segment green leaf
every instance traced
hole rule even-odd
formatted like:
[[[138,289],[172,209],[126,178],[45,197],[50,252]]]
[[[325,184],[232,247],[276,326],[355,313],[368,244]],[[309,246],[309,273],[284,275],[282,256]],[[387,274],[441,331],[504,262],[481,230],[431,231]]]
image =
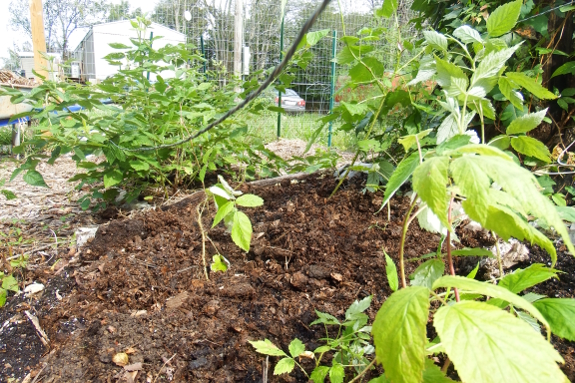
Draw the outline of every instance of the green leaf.
[[[316,45],[319,41],[329,34],[330,30],[329,29],[325,29],[323,30],[316,31],[310,32],[308,32],[305,37],[306,39],[306,45],[309,47]]]
[[[357,315],[362,313],[366,310],[368,309],[371,304],[372,298],[372,296],[370,295],[358,301],[358,300],[354,301],[346,311],[345,316],[347,321],[348,320],[354,320],[357,316]]]
[[[4,306],[7,299],[7,290],[0,288],[0,308]]]
[[[228,270],[228,266],[224,259],[221,255],[217,254],[212,257],[213,261],[210,267],[211,270],[215,272],[220,271],[225,272]]]
[[[571,61],[566,63],[562,65],[552,74],[551,78],[553,78],[560,75],[567,74],[574,74],[575,72],[575,61]]]
[[[546,298],[535,301],[533,304],[541,313],[546,318],[550,325],[553,333],[560,337],[571,341],[575,341],[575,319],[575,299],[567,298]]]
[[[424,31],[423,34],[425,39],[429,45],[435,48],[443,51],[447,51],[448,43],[447,38],[442,34],[435,31]]]
[[[384,71],[384,65],[380,61],[373,57],[364,57],[362,61],[349,70],[349,75],[352,80],[353,81],[358,83],[363,82],[367,82],[382,78]]]
[[[123,174],[120,170],[116,169],[110,169],[104,173],[104,186],[105,188],[109,188],[122,182],[123,178]]]
[[[519,44],[510,48],[506,48],[496,51],[490,53],[480,62],[472,76],[471,81],[472,88],[476,86],[483,88],[483,96],[490,92],[498,81],[498,76],[506,62],[514,53],[519,48]],[[470,89],[470,93],[479,96],[480,94]]]
[[[575,208],[571,206],[556,206],[556,209],[561,219],[562,219],[569,222],[575,223]]]
[[[554,269],[545,267],[543,264],[534,264],[525,269],[516,269],[513,273],[505,275],[500,281],[498,285],[507,289],[514,293],[518,293],[530,287],[534,286],[551,278],[556,277],[559,271]]]
[[[409,156],[403,159],[399,164],[391,176],[387,183],[381,210],[389,201],[404,183],[407,181],[414,171],[419,163],[419,152],[414,152]]]
[[[17,197],[12,191],[5,189],[1,189],[0,191],[0,195],[1,194],[5,196],[7,200],[12,200],[17,198]]]
[[[498,7],[490,14],[486,24],[488,33],[490,37],[498,37],[509,32],[516,24],[521,10],[522,0],[517,0]]]
[[[225,203],[221,206],[218,206],[218,209],[216,214],[214,218],[214,221],[212,227],[213,228],[223,219],[234,210],[235,204],[230,201]]]
[[[289,345],[289,349],[290,355],[294,358],[295,358],[302,354],[305,350],[305,345],[297,338],[295,338]]]
[[[317,366],[312,372],[310,376],[310,379],[315,383],[324,383],[325,379],[329,372],[330,368],[326,366]]]
[[[514,134],[525,133],[530,131],[536,128],[543,120],[546,114],[548,109],[545,109],[538,112],[526,114],[518,117],[511,122],[506,131],[508,135]]]
[[[551,154],[548,149],[543,143],[536,139],[531,137],[525,136],[520,136],[511,138],[511,146],[519,153],[529,156],[534,157],[544,162],[548,163],[552,162],[550,158]]]
[[[467,25],[463,25],[455,29],[452,35],[457,38],[462,42],[466,44],[471,43],[476,43],[483,44],[484,42],[480,35],[478,31]]]
[[[472,110],[479,114],[481,114],[485,117],[492,120],[496,119],[496,113],[495,109],[490,101],[486,99],[480,98],[473,98],[469,97],[467,106]]]
[[[550,100],[555,99],[559,96],[557,96],[539,84],[532,78],[527,76],[523,73],[517,72],[508,72],[504,75],[516,84],[526,89],[530,92],[536,97],[540,99],[548,99]]]
[[[236,245],[242,249],[247,252],[249,252],[252,233],[252,226],[250,221],[247,215],[240,211],[235,211],[232,222],[232,229],[231,233],[232,239]]]
[[[450,230],[450,226],[447,219],[448,201],[447,189],[449,158],[445,157],[433,157],[426,160],[416,168],[413,174],[413,189],[419,196],[437,216],[444,226]]]
[[[442,370],[437,366],[434,363],[431,359],[425,359],[425,369],[423,373],[423,383],[456,383],[452,379],[448,378]]]
[[[461,147],[468,144],[470,140],[470,136],[466,134],[461,134],[463,135],[458,134],[449,139],[450,140],[445,141],[435,148],[438,155],[442,155],[450,151]]]
[[[425,347],[427,342],[426,333],[426,326],[429,312],[429,289],[418,286],[410,286],[393,293],[383,304],[378,312],[372,328],[377,360],[382,364],[388,378],[395,383],[420,383],[422,379],[425,359]]]
[[[482,282],[464,277],[458,276],[444,276],[436,280],[433,286],[434,290],[441,287],[446,288],[457,288],[471,292],[477,293],[496,298],[499,298],[512,304],[530,313],[548,328],[548,324],[545,319],[533,305],[521,297],[503,287],[486,282]]]
[[[454,250],[450,253],[454,256],[486,256],[492,258],[494,257],[491,251],[481,248],[462,248],[464,249]]]
[[[148,163],[144,161],[138,160],[132,160],[131,162],[130,160],[130,165],[134,170],[139,171],[145,171],[149,170],[150,167]]]
[[[467,383],[504,382],[524,383],[565,382],[565,377],[556,363],[564,360],[543,337],[532,329],[530,325],[503,310],[483,302],[462,301],[453,305],[441,307],[434,316],[434,325],[448,355],[462,380]]]
[[[47,189],[48,185],[45,182],[42,175],[37,171],[35,170],[29,170],[23,175],[23,180],[30,185],[35,186],[42,187],[46,187]]]
[[[343,101],[341,101],[341,105],[343,105],[352,116],[355,115],[363,115],[367,113],[368,111],[368,107],[366,104],[350,103]]]
[[[287,354],[276,346],[270,341],[267,338],[263,341],[248,341],[256,350],[258,353],[266,355],[277,356],[287,356]]]
[[[2,289],[9,291],[19,292],[18,282],[14,276],[10,274],[11,275],[7,275],[2,278]]]
[[[131,47],[121,43],[109,43],[108,45],[113,48],[116,49],[130,49]]]
[[[385,254],[386,260],[386,272],[388,283],[392,291],[397,291],[399,286],[397,269],[395,264],[389,255],[387,253]]]
[[[262,206],[264,202],[262,198],[256,195],[252,194],[245,194],[237,198],[236,203],[238,206],[249,207],[257,207]]]
[[[499,149],[503,151],[508,149],[510,145],[510,138],[506,135],[500,135],[495,137],[487,144],[489,145]]]
[[[417,146],[417,142],[419,142],[421,147],[421,140],[432,132],[432,128],[427,130],[423,131],[416,134],[408,135],[398,139],[398,142],[403,145],[405,151],[408,152],[412,147]]]
[[[436,56],[436,65],[437,77],[436,77],[438,84],[446,90],[448,95],[452,97],[455,97],[465,92],[468,86],[468,77],[463,73],[462,69],[455,65]]]
[[[334,362],[329,372],[330,382],[333,383],[343,383],[345,377],[345,373],[343,365],[339,363]]]
[[[567,203],[564,195],[560,193],[556,193],[551,196],[552,199],[555,204],[560,207],[566,207],[567,205]]]
[[[522,94],[514,90],[514,85],[510,80],[505,77],[500,77],[498,81],[499,88],[501,92],[511,103],[515,107],[520,110],[524,109],[523,108],[523,98]]]
[[[217,196],[222,198],[226,200],[230,200],[234,199],[233,194],[228,193],[228,192],[221,187],[215,185],[207,189],[215,196]]]
[[[332,315],[327,313],[325,313],[315,310],[317,316],[320,318],[314,321],[309,325],[323,324],[330,325],[340,325],[340,323],[338,319]]]
[[[387,18],[391,17],[393,13],[397,10],[398,6],[398,0],[384,0],[382,7],[376,10],[375,14],[379,17],[383,17]]]
[[[285,357],[287,358],[280,359],[276,365],[273,373],[274,375],[278,375],[292,372],[295,366],[295,361],[291,358]]]
[[[413,286],[422,286],[431,289],[434,282],[444,274],[445,269],[445,265],[443,261],[439,259],[431,259],[418,266],[413,273],[413,278],[410,283]]]

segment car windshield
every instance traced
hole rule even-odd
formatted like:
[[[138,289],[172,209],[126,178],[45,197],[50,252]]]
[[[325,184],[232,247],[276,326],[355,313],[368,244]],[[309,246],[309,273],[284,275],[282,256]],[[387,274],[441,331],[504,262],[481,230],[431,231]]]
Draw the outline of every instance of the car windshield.
[[[286,89],[285,92],[282,92],[282,96],[294,96],[299,97],[297,93],[293,90],[289,89]],[[277,90],[276,89],[276,94],[280,93]]]

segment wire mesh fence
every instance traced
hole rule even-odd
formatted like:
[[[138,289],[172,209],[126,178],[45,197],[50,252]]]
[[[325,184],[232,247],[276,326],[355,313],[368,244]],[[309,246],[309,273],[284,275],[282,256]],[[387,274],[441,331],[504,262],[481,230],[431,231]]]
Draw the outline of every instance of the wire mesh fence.
[[[317,0],[295,0],[287,2],[283,20],[281,7],[278,0],[159,0],[149,17],[154,23],[149,33],[165,38],[154,42],[154,47],[158,48],[168,43],[189,42],[206,58],[206,70],[213,74],[212,80],[227,81],[233,75],[249,76],[259,71],[268,69],[280,63],[282,47],[286,50],[294,40],[300,28],[317,7]],[[408,21],[415,16],[410,9],[410,2],[401,2],[397,20],[372,17],[375,9],[382,6],[382,0],[341,0],[332,3],[315,24],[313,30],[329,30],[329,34],[310,50],[315,56],[306,69],[295,72],[290,88],[305,101],[305,112],[311,114],[324,114],[329,112],[334,101],[346,100],[346,95],[341,92],[349,68],[341,64],[334,65],[336,55],[344,47],[338,38],[345,35],[355,36],[366,28],[384,28],[385,32],[377,50],[389,71],[394,64],[391,52],[396,45],[400,35],[417,33]],[[141,13],[125,7],[109,15],[109,23],[93,26],[73,52],[79,68],[72,67],[71,76],[79,75],[83,80],[98,81],[111,74],[113,69],[101,58],[112,51],[107,44],[111,42],[120,42],[129,45],[129,38],[136,37],[128,20]],[[292,119],[288,115],[283,118],[287,130]],[[313,118],[307,118],[309,129],[313,129]],[[369,97],[370,87],[363,90],[363,96]],[[356,97],[362,97],[361,92],[354,92]],[[282,119],[277,119],[277,124],[281,124]],[[303,119],[296,119],[300,125]]]

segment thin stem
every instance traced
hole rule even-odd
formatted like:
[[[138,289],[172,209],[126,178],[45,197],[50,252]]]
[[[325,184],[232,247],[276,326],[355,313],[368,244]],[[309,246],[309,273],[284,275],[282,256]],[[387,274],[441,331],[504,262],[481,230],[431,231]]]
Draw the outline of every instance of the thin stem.
[[[485,129],[483,112],[481,103],[479,103],[479,109],[480,113],[479,114],[481,125],[481,143],[484,144],[485,144]]]
[[[202,238],[202,258],[204,273],[207,281],[208,279],[209,281],[209,277],[207,269],[206,254],[206,234],[203,228],[202,222],[201,221],[204,208],[202,207],[201,211],[199,207],[203,205],[205,207],[207,200],[206,200],[202,203],[198,204],[197,209],[197,220]]]
[[[495,240],[495,244],[497,256],[498,265],[500,274],[499,278],[503,278],[504,275],[503,268],[502,260],[501,255],[499,244],[499,239],[495,233],[495,232],[492,231],[492,235],[494,236]]]
[[[363,376],[376,362],[376,358],[374,356],[374,359],[369,363],[371,364],[367,365],[365,369],[360,372],[357,376],[347,383],[351,383],[355,382]]]
[[[452,216],[452,204],[453,206],[454,195],[452,194],[449,205],[448,214],[448,220],[449,226],[446,239],[447,243],[447,257],[450,273],[453,276],[455,276],[455,272],[451,252],[451,231],[452,219],[451,214]],[[460,299],[459,293],[457,288],[454,288],[455,298],[458,303]]]
[[[407,213],[404,218],[402,235],[401,239],[399,252],[400,264],[400,271],[402,284],[402,288],[406,288],[406,281],[404,263],[404,249],[406,236],[410,221],[411,223],[410,217],[411,213],[415,206],[417,201],[417,194],[415,194],[413,201],[409,208]]]

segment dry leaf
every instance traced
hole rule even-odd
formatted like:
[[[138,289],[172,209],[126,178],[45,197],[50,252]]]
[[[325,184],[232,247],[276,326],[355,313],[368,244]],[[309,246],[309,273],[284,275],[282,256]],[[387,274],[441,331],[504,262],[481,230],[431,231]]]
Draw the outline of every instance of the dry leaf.
[[[117,365],[122,367],[128,365],[129,361],[129,358],[127,354],[125,353],[118,353],[114,355],[112,361]]]

